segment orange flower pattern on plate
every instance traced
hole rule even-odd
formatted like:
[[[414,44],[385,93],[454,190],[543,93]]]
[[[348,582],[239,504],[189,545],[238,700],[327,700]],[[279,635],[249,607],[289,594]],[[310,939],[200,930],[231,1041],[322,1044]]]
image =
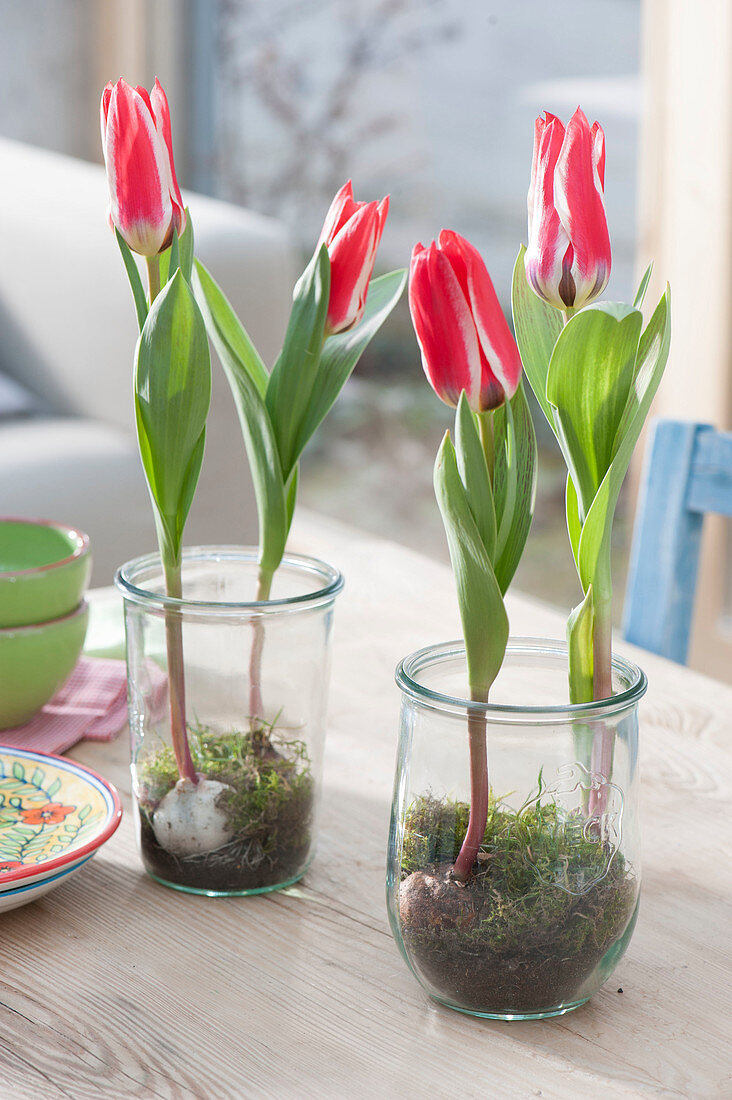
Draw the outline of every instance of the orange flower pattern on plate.
[[[73,813],[76,808],[75,806],[65,806],[59,803],[50,802],[40,808],[22,809],[19,811],[24,823],[31,825],[37,825],[56,824],[64,820],[67,815]]]

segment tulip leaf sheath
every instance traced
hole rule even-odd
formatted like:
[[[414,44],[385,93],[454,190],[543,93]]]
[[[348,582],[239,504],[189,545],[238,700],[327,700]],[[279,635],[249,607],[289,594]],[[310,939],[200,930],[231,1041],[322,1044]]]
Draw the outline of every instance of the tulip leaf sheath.
[[[204,321],[182,273],[176,272],[151,307],[137,345],[135,376],[135,406],[141,457],[159,526],[165,537],[165,553],[178,559],[183,528],[200,470],[211,389],[210,359]]]
[[[491,562],[495,555],[497,531],[496,526],[496,513],[490,476],[477,424],[477,415],[471,411],[466,395],[463,390],[458,403],[455,421],[455,451],[459,476],[468,506],[482,543]]]
[[[592,642],[593,620],[593,592],[591,584],[582,603],[571,611],[567,624],[567,633],[570,697],[570,703],[577,704],[593,700],[593,651]]]
[[[503,598],[523,550],[533,514],[536,473],[536,441],[524,394],[520,388],[506,407],[478,415],[471,411],[465,391],[461,393],[456,412],[454,446],[448,433],[443,440],[436,462],[434,476],[436,495],[444,523],[457,586],[459,606],[464,629],[470,686],[475,698],[483,698],[498,673],[504,657],[508,626]],[[479,417],[492,420],[495,443],[495,485],[491,478],[479,431]]]
[[[512,399],[493,412],[494,458],[493,493],[497,524],[497,536],[494,568],[501,592],[505,594],[514,575],[525,546],[534,513],[537,477],[537,447],[534,425],[521,381]]]
[[[434,473],[435,493],[444,524],[457,591],[465,644],[470,689],[473,699],[486,700],[491,686],[501,668],[508,639],[509,626],[503,598],[496,579],[489,551],[482,537],[470,504],[469,493],[460,476],[458,460],[450,435],[446,433],[437,456]]]

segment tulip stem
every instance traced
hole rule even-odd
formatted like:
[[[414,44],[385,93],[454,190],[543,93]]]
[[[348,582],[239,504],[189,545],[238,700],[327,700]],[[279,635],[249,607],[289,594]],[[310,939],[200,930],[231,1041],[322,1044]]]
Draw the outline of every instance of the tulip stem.
[[[481,711],[471,711],[468,716],[468,726],[470,757],[470,808],[467,832],[452,871],[454,877],[458,882],[465,883],[469,877],[485,834],[489,802],[489,789],[486,736],[488,731],[485,713]],[[474,691],[470,693],[473,701],[488,703],[488,692]]]
[[[185,691],[185,680],[181,613],[176,609],[166,606],[164,614],[168,671],[168,682],[170,710],[171,741],[180,777],[188,780],[195,785],[198,779],[191,755],[186,730]],[[180,560],[168,561],[163,557],[166,595],[178,600],[182,599],[181,567]]]
[[[491,484],[493,484],[494,474],[494,442],[492,410],[488,410],[487,412],[479,413],[478,417],[479,433]]]
[[[593,622],[593,695],[595,700],[609,699],[612,695],[612,603],[611,598],[595,602]],[[591,770],[593,774],[598,774],[608,781],[612,771],[614,744],[614,730],[604,721],[595,732],[592,749]],[[599,788],[590,790],[589,811],[591,816],[602,814],[606,808],[608,793],[607,783],[603,782]]]
[[[253,639],[250,660],[250,689],[249,700],[250,724],[253,741],[263,738],[263,707],[261,679],[262,658],[265,634],[263,616],[255,615],[253,622]],[[269,599],[273,578],[273,573],[260,567],[256,596],[256,602],[264,602]]]
[[[152,257],[146,257],[146,262],[148,278],[149,298],[149,304],[152,305],[160,290],[160,277],[159,258],[157,255]]]

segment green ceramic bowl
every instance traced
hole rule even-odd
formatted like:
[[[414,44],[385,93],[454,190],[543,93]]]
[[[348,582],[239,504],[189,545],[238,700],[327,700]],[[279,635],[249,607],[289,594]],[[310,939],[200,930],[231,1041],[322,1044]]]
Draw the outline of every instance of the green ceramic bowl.
[[[86,589],[91,563],[88,537],[75,529],[51,522],[2,518],[0,522],[0,629],[46,622],[64,617],[78,607]]]
[[[84,602],[69,615],[47,622],[28,626],[0,629],[0,730],[23,725],[47,702],[65,682],[74,668],[83,647],[88,621],[88,604]]]

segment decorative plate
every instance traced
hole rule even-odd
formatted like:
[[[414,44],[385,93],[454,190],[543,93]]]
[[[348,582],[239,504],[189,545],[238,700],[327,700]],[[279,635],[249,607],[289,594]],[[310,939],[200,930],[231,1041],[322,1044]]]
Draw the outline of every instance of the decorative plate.
[[[94,772],[69,759],[16,748],[0,747],[0,910],[12,907],[1,902],[7,892],[17,893],[21,905],[26,898],[25,886],[43,885],[44,892],[82,864],[116,831],[122,816],[120,799],[114,787]]]

